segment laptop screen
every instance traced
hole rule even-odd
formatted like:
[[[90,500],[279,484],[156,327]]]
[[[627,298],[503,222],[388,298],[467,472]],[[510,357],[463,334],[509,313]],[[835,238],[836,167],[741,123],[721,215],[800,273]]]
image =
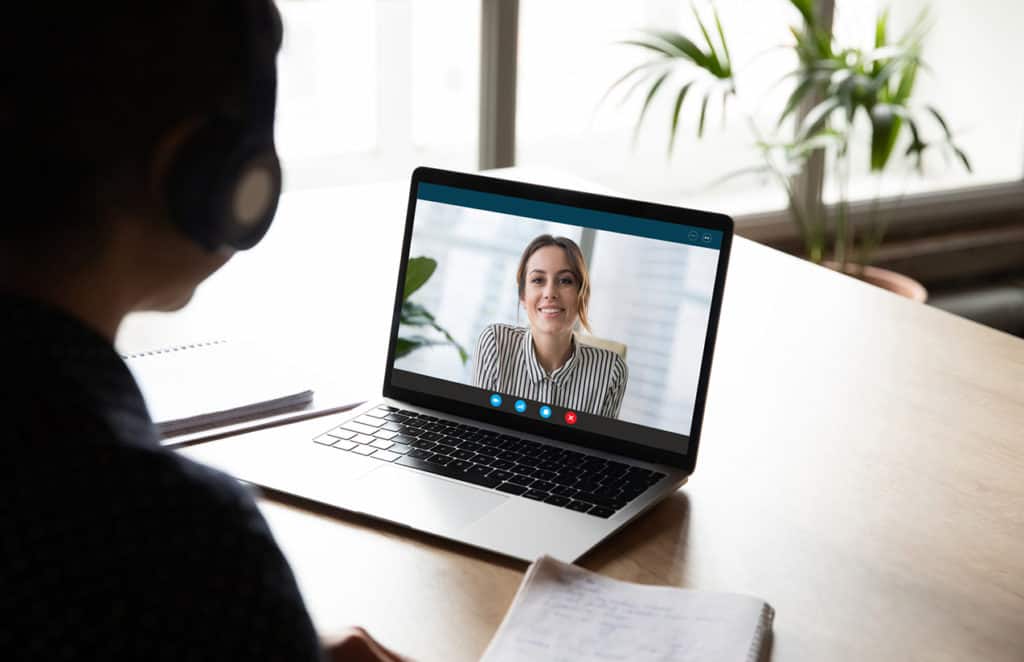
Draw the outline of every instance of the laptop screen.
[[[595,208],[551,201],[550,196],[521,196],[415,180],[407,239],[397,335],[392,341],[391,386],[469,406],[481,418],[497,414],[503,425],[522,421],[525,430],[567,433],[579,440],[582,432],[686,456],[702,398],[698,397],[709,338],[713,340],[712,306],[719,278],[726,230],[610,211],[598,203],[606,198],[582,195],[572,203],[594,201]]]

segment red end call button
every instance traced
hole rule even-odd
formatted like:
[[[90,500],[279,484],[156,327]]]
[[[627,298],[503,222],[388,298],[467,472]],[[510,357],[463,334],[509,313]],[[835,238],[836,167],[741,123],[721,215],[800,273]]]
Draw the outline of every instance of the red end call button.
[[[565,422],[570,425],[574,425],[577,421],[577,416],[575,412],[571,411],[567,411],[564,416]]]

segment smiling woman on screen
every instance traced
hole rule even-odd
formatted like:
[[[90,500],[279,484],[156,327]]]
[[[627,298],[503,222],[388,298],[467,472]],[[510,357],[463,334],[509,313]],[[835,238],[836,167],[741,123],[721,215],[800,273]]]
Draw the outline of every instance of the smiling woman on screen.
[[[529,328],[497,323],[485,327],[480,336],[475,357],[474,386],[568,409],[614,418],[618,416],[628,377],[625,360],[615,352],[579,343],[574,332],[577,322],[589,331],[588,310],[590,283],[585,261],[578,245],[568,238],[542,235],[532,240],[523,252],[516,272],[519,300],[529,319]]]

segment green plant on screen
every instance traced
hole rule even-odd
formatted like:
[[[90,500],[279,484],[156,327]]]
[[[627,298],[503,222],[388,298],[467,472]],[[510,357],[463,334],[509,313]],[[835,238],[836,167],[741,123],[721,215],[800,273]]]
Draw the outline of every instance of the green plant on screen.
[[[399,335],[396,347],[395,358],[401,358],[420,348],[431,346],[450,345],[456,349],[463,364],[468,361],[468,353],[451,335],[448,331],[438,324],[433,315],[422,305],[409,300],[410,296],[418,290],[430,279],[437,267],[437,261],[431,258],[422,256],[409,259],[406,271],[400,320],[402,326],[418,329],[430,328],[440,333],[443,338],[429,337],[419,333],[407,336]]]

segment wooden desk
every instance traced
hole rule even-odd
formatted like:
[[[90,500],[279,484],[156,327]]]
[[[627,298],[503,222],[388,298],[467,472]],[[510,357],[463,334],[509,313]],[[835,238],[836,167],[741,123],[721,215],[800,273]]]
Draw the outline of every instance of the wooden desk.
[[[732,257],[697,469],[689,485],[584,558],[582,565],[614,577],[641,582],[751,593],[769,600],[777,610],[772,660],[1024,660],[1024,342],[739,239]],[[406,191],[403,184],[297,195],[286,199],[267,244],[238,259],[201,290],[192,309],[168,319],[135,318],[122,334],[138,345],[156,341],[160,333],[210,332],[241,333],[258,329],[282,339],[325,374],[340,373],[378,393],[390,315]],[[420,660],[473,660],[480,655],[503,616],[523,575],[524,564],[334,511],[263,500],[262,509],[292,564],[315,620],[325,635],[349,623],[362,624],[387,644]],[[239,304],[227,311],[217,307],[231,298]]]

